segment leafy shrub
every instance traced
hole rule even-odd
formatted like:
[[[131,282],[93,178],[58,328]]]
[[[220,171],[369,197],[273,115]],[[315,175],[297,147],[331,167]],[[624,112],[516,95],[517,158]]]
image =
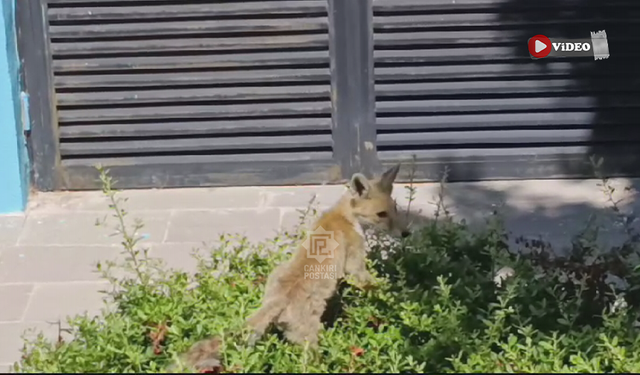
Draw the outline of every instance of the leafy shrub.
[[[343,282],[338,296],[331,302],[318,354],[287,343],[275,333],[268,334],[253,347],[246,345],[247,332],[243,328],[245,318],[259,306],[266,278],[275,265],[287,258],[301,238],[300,232],[288,233],[261,244],[250,244],[244,239],[221,236],[221,244],[205,256],[197,255],[199,272],[195,275],[165,270],[140,249],[134,235],[126,230],[123,210],[107,175],[103,173],[105,192],[111,199],[127,260],[123,266],[129,275],[112,276],[117,264],[107,263],[98,267],[111,282],[112,307],[97,317],[77,316],[69,320],[71,338],[51,343],[42,336],[26,345],[23,360],[15,366],[18,372],[163,372],[180,354],[201,338],[219,334],[223,341],[223,372],[640,372],[640,339],[637,333],[640,275],[633,262],[637,240],[633,234],[626,244],[605,254],[597,253],[592,240],[576,239],[572,253],[566,258],[555,257],[546,244],[521,242],[527,253],[510,253],[503,227],[495,214],[484,231],[472,231],[462,222],[456,222],[439,203],[437,218],[401,243],[372,235],[370,265],[380,284],[372,291],[361,291]],[[516,274],[496,283],[495,274],[506,266]],[[608,281],[617,278],[626,280],[631,287],[616,286]],[[606,178],[603,187],[611,194]]]

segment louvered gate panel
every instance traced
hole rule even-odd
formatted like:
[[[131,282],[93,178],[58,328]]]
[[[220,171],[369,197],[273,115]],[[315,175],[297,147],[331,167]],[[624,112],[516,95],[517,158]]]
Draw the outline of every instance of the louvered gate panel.
[[[94,165],[100,163],[110,168],[120,187],[151,187],[308,183],[324,182],[332,164],[331,114],[327,6],[327,0],[309,1],[48,0],[49,31],[63,179],[66,189],[96,188]]]
[[[623,41],[639,43],[640,15],[637,0],[591,2],[594,18],[556,21],[561,15],[574,14],[577,7],[589,2],[563,1],[544,1],[540,2],[489,0],[373,0],[378,153],[384,163],[408,159],[413,153],[417,158],[422,178],[437,179],[446,164],[450,167],[452,180],[470,180],[500,178],[545,178],[587,175],[584,162],[590,152],[603,153],[594,144],[605,145],[607,157],[628,158],[624,147],[640,148],[640,133],[636,129],[639,116],[639,82],[625,82],[624,74],[636,69],[638,56],[630,56]],[[608,32],[611,57],[610,61],[574,60],[532,61],[526,50],[527,38],[553,29],[566,28],[575,37],[590,38],[589,32],[604,29]],[[606,90],[606,100],[594,93],[589,90]],[[594,137],[596,126],[607,126],[605,130]],[[619,116],[601,116],[604,112],[626,113]],[[627,29],[637,32],[625,34]]]

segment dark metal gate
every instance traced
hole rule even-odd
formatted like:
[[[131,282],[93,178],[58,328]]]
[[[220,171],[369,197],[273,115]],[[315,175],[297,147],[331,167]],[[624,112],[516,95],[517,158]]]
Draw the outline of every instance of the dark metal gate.
[[[25,88],[30,97],[31,134],[30,143],[36,188],[43,190],[98,188],[95,164],[105,165],[124,188],[157,187],[331,183],[342,181],[356,171],[373,172],[390,163],[409,160],[416,155],[418,179],[437,179],[446,164],[453,180],[517,178],[583,177],[591,174],[585,161],[592,152],[604,156],[612,174],[634,174],[640,164],[640,132],[636,128],[640,105],[635,47],[626,50],[616,41],[640,36],[621,34],[626,28],[640,30],[640,5],[631,0],[617,1],[570,0],[537,3],[521,0],[250,0],[19,0],[18,5],[19,33]],[[600,29],[607,29],[612,59],[604,61],[532,61],[525,50],[528,37],[548,31],[582,37]],[[565,19],[568,31],[552,23],[527,18],[536,15],[540,7]],[[591,16],[569,15],[581,3]]]

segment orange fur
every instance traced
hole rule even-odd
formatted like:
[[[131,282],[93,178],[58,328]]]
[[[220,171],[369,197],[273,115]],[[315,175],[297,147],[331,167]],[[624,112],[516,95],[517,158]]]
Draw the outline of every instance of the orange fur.
[[[350,190],[331,208],[323,214],[310,229],[314,231],[320,227],[332,233],[338,245],[332,257],[324,259],[321,264],[316,258],[307,256],[307,249],[301,245],[289,261],[276,267],[268,278],[261,308],[248,318],[247,325],[254,330],[253,342],[262,336],[270,324],[274,323],[281,328],[289,341],[296,344],[308,343],[312,347],[316,347],[318,342],[318,332],[321,328],[321,317],[325,310],[328,299],[335,293],[340,279],[347,275],[352,275],[355,279],[357,286],[364,288],[373,286],[374,279],[367,270],[365,260],[367,247],[362,226],[372,227],[396,234],[409,235],[398,214],[395,202],[391,196],[394,181],[400,166],[396,165],[375,180],[369,180],[361,174],[355,174],[350,181]],[[316,269],[319,265],[328,266],[331,273],[330,277],[322,278],[311,278],[308,271]],[[217,359],[217,352],[210,354]]]

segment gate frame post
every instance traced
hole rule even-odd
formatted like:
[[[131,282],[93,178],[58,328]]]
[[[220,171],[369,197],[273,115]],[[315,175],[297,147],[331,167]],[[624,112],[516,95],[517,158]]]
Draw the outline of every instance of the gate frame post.
[[[359,172],[370,178],[382,168],[377,156],[376,137],[375,84],[373,52],[374,48],[373,29],[373,7],[372,0],[328,0],[330,65],[331,73],[332,132],[335,159],[340,165],[343,178],[349,179],[353,173]]]
[[[21,62],[21,78],[23,85],[23,90],[28,96],[29,107],[25,109],[28,123],[24,124],[27,135],[27,143],[31,164],[31,168],[34,186],[38,191],[51,191],[61,188],[61,178],[58,125],[54,110],[55,94],[53,87],[53,78],[52,61],[48,33],[47,5],[46,0],[20,0],[16,2],[16,21],[18,45],[18,51]]]
[[[17,50],[15,7],[15,1],[1,1],[0,6],[0,120],[2,124],[0,128],[0,215],[24,212],[28,199],[29,188],[28,167],[28,160],[23,132],[23,124],[21,120],[20,90],[19,69],[20,65]]]

